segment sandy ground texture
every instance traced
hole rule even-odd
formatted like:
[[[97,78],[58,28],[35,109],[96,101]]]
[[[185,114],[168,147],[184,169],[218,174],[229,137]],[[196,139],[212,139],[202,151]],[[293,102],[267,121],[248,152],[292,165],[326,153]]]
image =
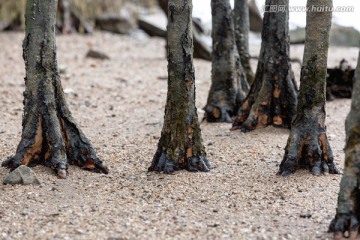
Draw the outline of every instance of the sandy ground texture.
[[[73,115],[92,142],[99,156],[110,168],[110,175],[96,174],[71,166],[67,180],[58,179],[50,169],[40,166],[33,168],[42,184],[38,186],[16,186],[0,185],[0,239],[316,239],[324,239],[332,237],[325,232],[335,212],[340,175],[314,176],[304,169],[286,178],[275,176],[282,157],[289,130],[270,127],[248,133],[229,132],[230,124],[201,124],[202,132],[208,156],[214,167],[209,173],[191,173],[183,171],[168,175],[147,172],[158,142],[162,125],[167,87],[167,63],[165,59],[164,40],[156,38],[141,39],[96,32],[93,36],[58,36],[58,62],[62,71],[61,78]],[[20,138],[24,81],[24,68],[21,45],[24,33],[0,33],[0,42],[3,47],[0,57],[0,160],[14,154]],[[338,166],[343,169],[344,120],[349,110],[351,100],[337,100],[327,104],[327,122],[330,141]],[[197,94],[197,105],[200,110],[205,104],[210,84],[211,63],[195,59]],[[355,66],[358,49],[331,48],[329,65],[334,67],[344,56]],[[84,58],[90,47],[105,52],[112,59],[103,61]],[[302,45],[292,48],[293,57],[302,57]],[[7,176],[8,170],[0,167],[0,180]],[[251,45],[252,54],[258,55],[259,46]],[[299,66],[294,65],[295,72],[299,75]]]

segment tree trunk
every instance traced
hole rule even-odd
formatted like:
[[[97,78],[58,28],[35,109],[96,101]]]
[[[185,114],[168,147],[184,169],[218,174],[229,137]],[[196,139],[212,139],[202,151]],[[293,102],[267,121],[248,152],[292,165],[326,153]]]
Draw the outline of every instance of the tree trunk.
[[[205,119],[210,122],[231,122],[231,117],[235,115],[237,110],[243,99],[240,97],[242,92],[246,91],[247,86],[245,83],[245,89],[242,88],[244,84],[240,81],[245,81],[246,78],[243,72],[239,58],[235,42],[234,27],[234,22],[232,14],[232,11],[229,0],[211,0],[212,16],[212,37],[213,41],[212,64],[212,82],[206,106],[205,107]]]
[[[168,28],[168,88],[167,101],[165,111],[164,123],[158,147],[149,170],[167,173],[171,173],[177,170],[184,169],[191,171],[209,171],[210,164],[206,157],[205,149],[202,143],[201,133],[195,103],[195,80],[193,62],[192,13],[192,0],[169,0]]]
[[[321,173],[340,173],[335,165],[332,152],[326,133],[325,116],[325,95],[326,81],[327,61],[329,41],[329,34],[332,14],[331,11],[311,11],[307,13],[306,36],[302,70],[301,71],[301,78],[300,93],[298,97],[298,104],[295,118],[292,123],[291,130],[285,150],[284,158],[280,166],[279,174],[286,176],[294,172],[299,168],[309,168],[313,174],[318,175]],[[310,8],[332,7],[332,0],[308,0],[307,5]]]
[[[329,227],[329,232],[334,232],[334,236],[340,238],[345,236],[345,232],[348,231],[352,239],[356,239],[358,234],[360,217],[360,191],[359,189],[360,181],[359,177],[360,173],[360,151],[359,147],[360,139],[360,51],[359,54],[355,77],[355,81],[352,96],[353,95],[350,113],[348,115],[345,123],[346,131],[346,146],[344,150],[345,152],[345,168],[340,185],[340,189],[338,197],[338,204],[335,218],[331,223]]]
[[[58,0],[58,8],[61,15],[61,30],[63,34],[67,34],[72,32],[71,14],[70,5],[70,1],[68,0]]]
[[[289,15],[288,8],[289,0],[283,0],[279,1],[273,0],[267,0],[265,5],[278,5],[286,6],[284,11],[275,12],[265,11],[262,34],[262,42],[258,64],[254,82],[251,87],[249,94],[243,102],[234,121],[232,130],[240,129],[245,132],[271,125],[279,127],[289,127],[294,114],[297,102],[296,97],[297,95],[296,86],[294,82],[289,55],[289,48],[290,48],[288,31],[289,33],[288,21]]]
[[[248,0],[235,0],[234,12],[235,24],[235,37],[236,43],[239,53],[242,65],[246,74],[246,79],[251,86],[254,80],[254,74],[251,68],[250,62],[249,45],[249,31],[250,27],[249,14]]]
[[[107,168],[103,165],[101,160],[97,157],[91,144],[79,128],[73,119],[66,103],[58,73],[56,56],[55,33],[55,25],[57,1],[28,0],[26,8],[26,33],[23,45],[23,53],[26,69],[24,100],[24,111],[22,136],[15,155],[3,162],[2,166],[14,169],[20,165],[24,165],[43,164],[55,170],[60,178],[65,178],[67,173],[67,164],[74,164],[91,171],[108,173]]]

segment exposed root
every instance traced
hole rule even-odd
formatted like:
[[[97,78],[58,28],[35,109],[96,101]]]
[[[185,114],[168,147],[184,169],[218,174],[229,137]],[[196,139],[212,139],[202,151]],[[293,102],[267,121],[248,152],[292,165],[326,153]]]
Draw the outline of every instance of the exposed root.
[[[279,169],[278,175],[287,176],[293,173],[300,168],[305,168],[310,170],[312,174],[316,175],[320,175],[321,173],[328,174],[328,173],[335,174],[339,174],[340,172],[337,168],[334,161],[333,156],[327,137],[325,133],[317,134],[316,129],[312,129],[313,132],[310,133],[305,131],[301,132],[301,130],[295,130],[296,126],[293,126],[288,141],[287,145],[285,149],[285,153]]]
[[[334,233],[334,239],[347,239],[356,240],[358,236],[359,227],[359,223],[357,217],[352,214],[337,214],[335,218],[331,221],[328,232]]]
[[[152,171],[161,172],[168,174],[170,174],[176,171],[183,169],[185,169],[191,172],[196,172],[200,171],[202,172],[206,172],[210,171],[211,167],[211,165],[207,158],[203,156],[195,156],[191,155],[190,157],[186,156],[187,157],[179,156],[177,160],[173,160],[168,157],[166,153],[158,151],[157,151],[153,159],[152,164],[148,169],[148,171]]]
[[[227,110],[220,107],[208,106],[204,108],[205,112],[204,116],[203,121],[205,120],[209,122],[225,122],[229,123],[232,122],[231,117],[232,114],[227,111]]]
[[[52,147],[51,142],[52,135],[55,130],[51,131],[44,125],[46,125],[42,115],[39,115],[36,132],[34,130],[34,136],[29,140],[24,140],[20,143],[15,156],[9,158],[2,163],[2,166],[9,168],[12,170],[16,169],[19,165],[32,165],[43,164],[53,169],[59,178],[65,179],[67,175],[67,163],[79,166],[84,169],[94,172],[107,174],[109,172],[107,167],[103,164],[101,160],[97,158],[95,153],[90,143],[75,124],[65,123],[64,118],[60,119],[61,134],[64,145],[58,144]],[[54,152],[59,150],[67,153],[65,159],[58,159],[58,157],[53,157],[57,154]],[[65,148],[62,151],[61,148]]]

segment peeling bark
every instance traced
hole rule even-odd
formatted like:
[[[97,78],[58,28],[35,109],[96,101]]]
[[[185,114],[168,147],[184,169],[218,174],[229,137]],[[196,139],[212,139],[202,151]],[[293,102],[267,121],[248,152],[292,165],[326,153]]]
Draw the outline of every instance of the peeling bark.
[[[326,118],[325,107],[325,99],[326,77],[329,37],[332,13],[330,12],[310,12],[307,13],[306,35],[305,46],[303,61],[303,66],[301,70],[300,93],[298,97],[298,104],[296,114],[291,126],[291,130],[285,150],[285,153],[278,173],[285,176],[295,172],[299,168],[309,168],[314,175],[318,175],[322,173],[339,173],[339,170],[336,168],[332,152],[326,133],[325,116]],[[332,0],[308,0],[307,6],[310,8],[313,6],[325,6],[332,7]]]
[[[28,0],[26,10],[26,33],[23,45],[23,54],[26,70],[24,98],[24,112],[22,124],[23,128],[20,142],[17,148],[15,156],[9,158],[1,164],[2,166],[14,169],[21,165],[28,165],[43,164],[55,170],[60,178],[66,178],[68,164],[74,164],[90,171],[107,173],[108,169],[103,165],[101,160],[97,157],[93,148],[90,142],[82,132],[73,119],[67,105],[59,77],[57,66],[55,36],[55,25],[57,1]]]
[[[206,157],[205,149],[202,143],[201,132],[198,120],[197,111],[195,104],[195,80],[193,62],[192,13],[192,0],[169,0],[168,28],[168,90],[163,129],[161,135],[156,152],[151,165],[148,170],[167,173],[171,173],[177,170],[185,169],[189,171],[209,171],[210,164]]]
[[[284,127],[289,128],[294,114],[297,102],[297,92],[293,77],[289,55],[290,45],[288,31],[289,33],[288,21],[289,15],[288,8],[282,12],[265,12],[263,23],[262,38],[262,42],[258,64],[254,82],[251,87],[250,91],[240,107],[234,122],[232,130],[240,129],[245,132],[271,125],[278,127]],[[289,0],[274,1],[276,0],[267,0],[265,5],[283,5],[288,6]]]
[[[352,96],[353,96],[352,100],[351,109],[346,119],[345,125],[346,131],[346,146],[344,150],[345,154],[345,167],[340,186],[340,190],[338,196],[338,201],[336,215],[329,227],[329,231],[334,233],[335,238],[344,238],[347,231],[352,239],[356,239],[359,231],[360,213],[360,189],[359,191],[360,181],[359,177],[360,175],[360,122],[360,53],[359,51],[358,61],[355,76],[355,81]]]
[[[237,110],[245,96],[248,90],[248,86],[246,81],[246,77],[242,68],[240,58],[236,48],[234,30],[234,21],[229,0],[211,0],[212,14],[212,37],[213,41],[212,64],[212,82],[208,97],[207,103],[204,109],[205,111],[205,119],[210,122],[231,122],[231,117],[235,115]]]
[[[241,61],[241,64],[246,74],[247,82],[251,85],[254,80],[254,74],[251,68],[250,62],[249,45],[249,34],[250,26],[249,13],[248,0],[235,0],[234,12],[235,24],[235,37],[237,48],[238,49]]]

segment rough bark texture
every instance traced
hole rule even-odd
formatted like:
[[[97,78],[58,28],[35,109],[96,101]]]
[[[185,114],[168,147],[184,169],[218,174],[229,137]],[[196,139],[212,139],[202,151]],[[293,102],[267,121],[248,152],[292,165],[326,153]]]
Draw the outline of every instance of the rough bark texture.
[[[210,122],[231,122],[231,117],[235,115],[237,110],[243,99],[245,94],[243,92],[248,90],[247,85],[243,83],[246,78],[242,68],[241,63],[235,42],[234,27],[234,23],[231,6],[229,0],[211,0],[212,16],[212,37],[213,41],[212,64],[212,82],[206,106],[205,107],[205,119]],[[245,85],[244,90],[242,87]]]
[[[192,13],[192,0],[169,0],[168,28],[168,90],[163,129],[161,135],[156,152],[149,170],[167,173],[171,173],[177,170],[185,169],[191,171],[209,171],[210,164],[206,157],[205,149],[202,143],[201,133],[195,103],[195,80],[193,62]]]
[[[55,25],[57,1],[28,0],[26,11],[26,33],[23,45],[23,53],[26,69],[24,100],[24,112],[22,125],[23,127],[21,140],[17,148],[15,156],[8,159],[1,164],[3,166],[14,169],[20,165],[24,165],[43,164],[55,170],[60,178],[66,178],[67,164],[74,164],[91,171],[108,173],[107,169],[96,155],[92,146],[89,141],[78,127],[71,115],[66,103],[58,73],[57,67],[55,37]]]
[[[353,239],[356,239],[359,230],[360,212],[360,189],[359,191],[360,181],[359,177],[360,175],[360,113],[360,51],[359,53],[355,77],[356,78],[353,91],[351,109],[345,123],[346,133],[345,161],[345,168],[340,185],[340,189],[338,197],[338,202],[336,214],[329,227],[329,232],[334,232],[335,236],[339,238],[344,237],[346,230]]]
[[[252,84],[254,80],[254,74],[251,68],[250,62],[249,45],[249,32],[250,28],[249,13],[248,0],[235,0],[234,12],[235,24],[235,35],[236,43],[239,53],[242,65],[246,74],[246,78],[249,84]]]
[[[332,14],[330,11],[314,12],[307,12],[306,37],[305,46],[301,76],[300,93],[298,97],[298,104],[295,118],[292,123],[291,130],[285,150],[285,153],[280,167],[279,174],[286,176],[294,172],[299,168],[309,168],[313,174],[317,175],[321,173],[340,173],[335,165],[332,152],[326,133],[325,116],[326,118],[325,107],[325,95],[326,79],[327,61],[329,41],[329,34]],[[307,6],[310,8],[313,6],[325,6],[332,7],[332,0],[308,0]]]
[[[254,82],[252,85],[249,93],[239,109],[238,114],[233,124],[233,130],[240,129],[244,132],[272,125],[279,127],[289,127],[294,114],[297,102],[297,96],[296,85],[294,82],[289,55],[288,17],[289,17],[288,9],[282,12],[265,12],[262,33],[262,42],[258,64]],[[289,0],[274,1],[276,0],[267,0],[265,5],[284,5],[288,6]]]

